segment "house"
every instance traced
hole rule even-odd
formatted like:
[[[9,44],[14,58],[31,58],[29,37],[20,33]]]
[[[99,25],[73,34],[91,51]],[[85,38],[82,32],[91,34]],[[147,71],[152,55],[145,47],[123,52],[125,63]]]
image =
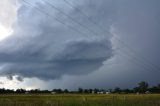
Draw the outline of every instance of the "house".
[[[146,91],[145,94],[150,94],[150,92],[148,91]]]
[[[29,94],[29,92],[25,92],[25,94]]]
[[[56,92],[51,92],[51,94],[56,94]]]
[[[106,92],[105,93],[105,94],[109,94],[112,93],[108,91]]]
[[[104,94],[104,92],[102,91],[98,92],[96,93],[98,94]]]

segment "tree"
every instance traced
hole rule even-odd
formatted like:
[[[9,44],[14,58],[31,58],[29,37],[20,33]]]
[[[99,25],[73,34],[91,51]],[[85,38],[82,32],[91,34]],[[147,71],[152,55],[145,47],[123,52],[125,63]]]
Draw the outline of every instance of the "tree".
[[[148,87],[148,83],[144,81],[143,81],[139,83],[138,84],[138,91],[141,93],[145,93],[147,91]]]
[[[127,89],[123,89],[122,92],[124,93],[128,93],[126,94],[131,93],[133,92],[133,90]]]
[[[157,87],[158,90],[157,93],[160,93],[160,84],[158,84]]]
[[[153,93],[160,93],[160,84],[156,85],[158,86],[154,86],[150,88],[149,87],[149,91]]]
[[[157,86],[160,90],[160,84],[159,84]]]
[[[121,91],[122,90],[118,87],[117,86],[114,90],[115,93],[120,93]]]
[[[25,93],[27,91],[24,89],[18,89],[17,88],[16,93]]]
[[[66,89],[65,88],[64,93],[69,93],[68,89]]]
[[[89,90],[88,89],[84,89],[84,93],[89,93]]]
[[[58,93],[63,93],[63,90],[61,89],[54,89],[51,91]]]
[[[88,89],[89,93],[92,93],[93,89]]]
[[[94,94],[95,93],[99,92],[99,89],[95,88],[94,90]]]
[[[84,90],[82,88],[78,88],[78,92],[81,93],[83,93]]]

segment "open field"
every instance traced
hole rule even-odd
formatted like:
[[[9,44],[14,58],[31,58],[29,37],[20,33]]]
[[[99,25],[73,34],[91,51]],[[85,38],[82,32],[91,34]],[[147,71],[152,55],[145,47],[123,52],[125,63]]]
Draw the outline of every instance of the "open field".
[[[156,94],[140,95],[130,95],[132,94],[126,95],[118,95],[114,94],[106,95],[91,95],[71,94],[59,94],[53,95],[32,95],[26,94],[28,95],[0,95],[0,106],[160,106],[160,94]]]

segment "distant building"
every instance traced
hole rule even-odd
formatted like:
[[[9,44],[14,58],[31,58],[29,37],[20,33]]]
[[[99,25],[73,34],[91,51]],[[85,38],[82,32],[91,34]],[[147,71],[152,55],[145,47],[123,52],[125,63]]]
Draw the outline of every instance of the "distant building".
[[[51,94],[56,94],[56,92],[51,92]]]
[[[98,92],[96,93],[98,94],[104,94],[104,92],[102,91]]]
[[[110,94],[112,92],[107,92],[109,91],[105,92],[105,94]]]
[[[29,94],[29,92],[25,92],[25,94]]]
[[[150,94],[150,92],[148,91],[146,91],[145,94]]]

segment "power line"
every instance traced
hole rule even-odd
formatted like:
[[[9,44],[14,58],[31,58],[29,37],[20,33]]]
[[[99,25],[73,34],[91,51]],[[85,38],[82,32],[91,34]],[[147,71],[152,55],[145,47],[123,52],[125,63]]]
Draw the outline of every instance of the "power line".
[[[73,30],[73,29],[79,33],[84,34],[82,32],[73,27],[66,24],[62,21],[54,17],[54,19],[64,25],[68,27]],[[48,16],[51,17],[53,17],[53,16],[44,11],[41,11],[41,8],[40,10],[37,6],[36,9],[42,13],[43,13]],[[26,0],[23,0],[23,1],[33,7],[30,3],[25,1]],[[125,43],[120,40],[123,45],[125,45],[123,44]],[[74,19],[74,21],[75,21],[75,20]],[[128,47],[128,46],[127,45],[127,47]]]
[[[127,53],[124,54],[124,52],[123,55],[121,54],[120,55],[124,57],[132,57],[132,59],[129,59],[129,61],[131,61],[131,62],[136,64],[144,68],[145,69],[149,72],[149,71],[152,71],[153,70],[152,67],[146,67],[146,64],[142,64],[142,62],[139,61],[139,60],[137,60],[137,58],[134,56],[130,54],[127,54]],[[123,52],[123,51],[122,51]]]
[[[157,69],[157,66],[151,62],[142,55],[139,53],[138,53],[129,46],[117,36],[115,35],[116,40],[118,41],[130,51],[134,54],[138,55],[140,55],[138,56],[142,58],[138,58],[142,61],[146,63],[144,64],[147,64],[154,68],[156,68],[156,70],[160,70],[158,67]],[[79,8],[75,8],[74,5],[71,5],[73,4],[66,0],[62,0],[67,4],[69,4],[67,5],[74,9],[79,11],[83,16],[87,17],[88,20],[96,26],[100,28],[101,30],[105,32],[110,33],[110,32],[105,29],[100,25],[96,22],[94,20],[90,19],[88,15],[80,9]]]
[[[124,42],[122,40],[118,39],[117,40],[123,45],[121,46],[125,46],[129,51],[130,52],[130,56],[135,57],[133,58],[139,61],[149,67],[153,69],[154,70],[158,71],[159,73],[158,69],[159,70],[156,66],[155,68],[152,64],[154,63],[151,64],[150,62],[146,61],[145,57],[144,57],[140,54],[139,54],[129,46]],[[120,46],[120,45],[119,44],[119,46]],[[126,52],[126,54],[127,54],[127,53]],[[140,57],[137,57],[138,56]]]
[[[99,35],[91,29],[86,26],[83,24],[79,22],[73,18],[69,15],[64,12],[51,3],[47,1],[44,1],[53,8],[61,13],[67,17],[71,20],[76,23],[90,32],[97,36]]]
[[[87,17],[88,20],[96,26],[98,26],[101,30],[102,28],[105,33],[106,31],[105,30],[101,25],[97,24],[98,23],[91,19],[90,18],[87,14],[82,11],[80,10],[82,9],[76,8],[71,4],[71,3],[66,0],[63,0],[67,5],[74,9],[78,11],[83,15],[86,17]],[[109,31],[109,33],[110,33],[110,32]]]
[[[41,13],[47,15],[49,17],[53,18],[60,23],[64,25],[72,30],[76,31],[77,32],[82,34],[83,35],[87,35],[81,31],[77,30],[76,28],[69,25],[68,25],[62,21],[57,18],[58,17],[53,17],[53,16],[44,11],[41,11],[43,10],[37,7],[35,7],[30,3],[24,0],[21,0],[30,6],[34,8]]]

